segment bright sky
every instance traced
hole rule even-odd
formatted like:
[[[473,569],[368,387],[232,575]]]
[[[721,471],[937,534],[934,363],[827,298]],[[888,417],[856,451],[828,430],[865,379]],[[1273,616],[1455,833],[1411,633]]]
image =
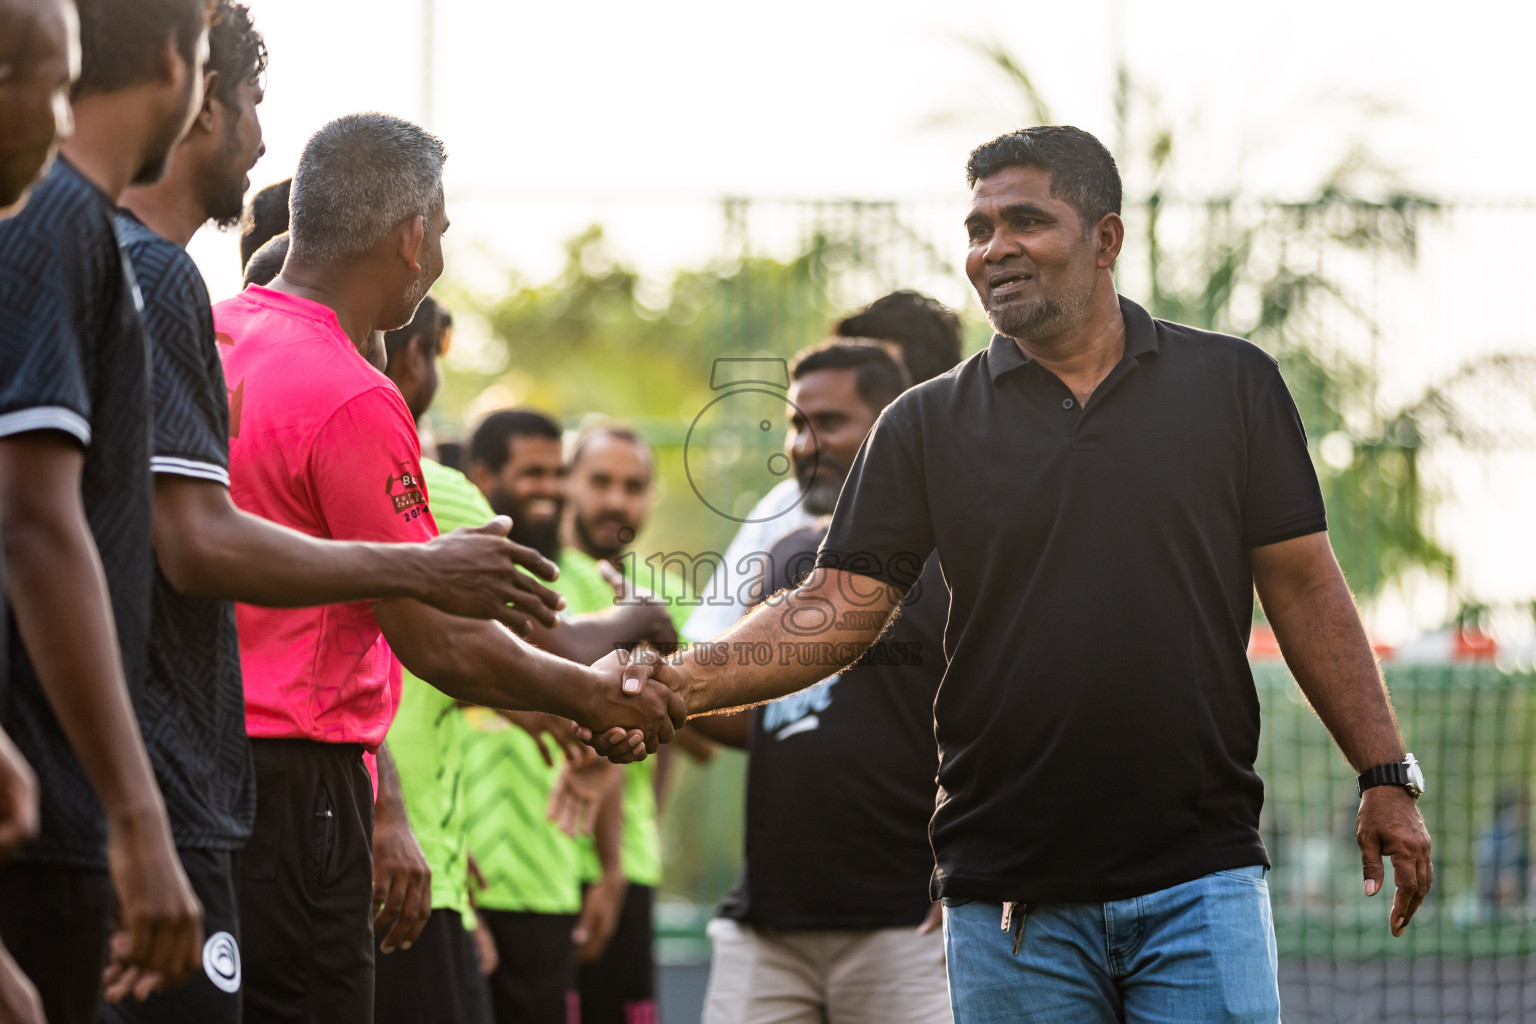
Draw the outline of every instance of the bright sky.
[[[962,0],[783,0],[767,6],[685,0],[567,4],[457,0],[249,0],[273,54],[263,120],[269,153],[252,174],[256,186],[288,176],[309,133],[332,117],[370,108],[422,119],[422,10],[436,5],[435,129],[450,147],[449,191],[461,203],[543,200],[592,203],[745,195],[896,197],[960,194],[964,156],[974,144],[1021,123],[1010,87],[966,46],[966,40],[1000,41],[1025,62],[1058,119],[1113,140],[1113,54],[1120,39],[1134,78],[1156,94],[1169,121],[1194,128],[1181,179],[1193,194],[1234,187],[1266,197],[1304,189],[1355,140],[1368,141],[1415,186],[1439,194],[1524,198],[1531,194],[1532,141],[1510,114],[1530,97],[1528,41],[1536,32],[1536,9],[1485,0],[1457,5],[1455,18],[1423,3],[1304,0],[1266,5],[1192,0],[1088,0],[1067,4]],[[548,263],[557,241],[454,217],[460,239],[494,234],[496,250]],[[239,285],[206,238],[197,245],[216,292]],[[1355,100],[1364,96],[1399,112],[1366,123]]]
[[[450,275],[483,277],[486,250],[537,278],[555,267],[561,240],[594,219],[629,225],[613,234],[625,257],[655,271],[711,254],[718,229],[673,225],[665,210],[726,195],[964,199],[963,162],[969,147],[1023,122],[1017,95],[965,42],[1001,42],[1026,64],[1058,122],[1078,124],[1114,145],[1113,71],[1116,48],[1122,46],[1132,74],[1186,141],[1177,180],[1192,196],[1232,190],[1255,196],[1296,195],[1354,144],[1366,143],[1411,186],[1434,195],[1483,199],[1536,199],[1536,146],[1522,125],[1531,99],[1529,40],[1536,36],[1536,7],[1476,0],[1448,9],[1419,2],[1296,0],[1283,5],[1190,0],[1092,0],[1051,4],[965,0],[783,0],[767,5],[676,0],[581,3],[436,0],[435,113],[430,123],[449,147]],[[423,120],[423,0],[248,0],[272,54],[267,99],[261,110],[269,153],[251,174],[256,187],[288,176],[309,133],[334,116],[372,108]],[[1466,540],[1467,565],[1482,591],[1509,600],[1531,593],[1536,544],[1522,531],[1453,513],[1458,531],[1520,538],[1520,549]],[[235,240],[205,230],[192,245],[216,300],[239,288]],[[1517,241],[1498,250],[1512,281],[1529,281],[1536,264]],[[1437,300],[1454,308],[1463,285],[1445,277]],[[1536,500],[1530,486],[1498,501]],[[1149,129],[1144,112],[1130,125],[1133,135]]]

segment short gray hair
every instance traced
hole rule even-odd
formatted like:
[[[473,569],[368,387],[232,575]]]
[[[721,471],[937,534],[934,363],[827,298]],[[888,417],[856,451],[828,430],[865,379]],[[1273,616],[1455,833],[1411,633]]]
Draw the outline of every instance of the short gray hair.
[[[305,147],[293,179],[291,197],[290,253],[299,262],[324,265],[345,262],[364,254],[398,226],[416,215],[427,216],[444,205],[442,170],[447,154],[440,139],[411,121],[377,112],[349,115],[333,120],[315,133]]]

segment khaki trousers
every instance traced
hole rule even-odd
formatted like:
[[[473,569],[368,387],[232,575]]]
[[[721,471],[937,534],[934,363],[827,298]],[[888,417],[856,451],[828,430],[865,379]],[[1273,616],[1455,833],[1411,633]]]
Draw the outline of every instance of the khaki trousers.
[[[713,943],[712,969],[702,1024],[952,1024],[945,968],[943,937],[939,932],[920,936],[912,927],[864,931],[762,931],[724,918],[712,921],[708,931]]]

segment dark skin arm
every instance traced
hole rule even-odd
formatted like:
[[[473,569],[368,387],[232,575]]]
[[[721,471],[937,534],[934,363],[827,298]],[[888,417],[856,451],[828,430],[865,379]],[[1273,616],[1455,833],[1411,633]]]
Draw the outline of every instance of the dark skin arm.
[[[321,540],[239,510],[233,503],[227,488],[216,482],[163,473],[155,475],[155,543],[157,558],[169,581],[183,594],[225,598],[268,607],[300,607],[370,599],[411,597],[456,615],[500,621],[519,632],[526,632],[536,623],[553,626],[564,599],[516,567],[522,566],[550,581],[559,574],[555,566],[532,549],[505,540],[511,522],[502,516],[483,527],[459,530],[424,544],[393,544]]]
[[[635,682],[660,680],[684,699],[690,717],[752,707],[809,687],[829,675],[828,667],[810,662],[783,664],[771,657],[768,665],[759,665],[736,645],[766,643],[775,651],[780,640],[791,637],[799,641],[811,637],[837,645],[846,644],[860,656],[879,637],[903,595],[900,589],[845,570],[818,568],[797,589],[777,593],[708,645],[695,644],[677,657],[663,659],[640,653],[623,665],[610,661],[605,668]],[[577,733],[609,759],[623,761],[628,757],[622,732],[584,729]],[[880,622],[875,628],[862,625],[872,620]],[[846,626],[850,620],[861,624],[855,627]]]
[[[379,937],[380,952],[387,954],[399,949],[408,949],[425,927],[431,912],[431,870],[410,827],[397,769],[386,743],[380,747],[376,760],[378,784],[373,837],[374,865],[374,934]]]
[[[73,440],[49,431],[0,439],[0,532],[3,536],[6,586],[20,633],[45,694],[107,817],[109,867],[119,901],[119,924],[111,939],[106,995],[113,1000],[131,992],[142,999],[153,990],[178,984],[200,966],[203,914],[173,848],[165,809],[141,738],[124,679],[106,581],[79,494],[84,455]],[[67,637],[59,635],[60,624],[68,624]]]
[[[676,643],[677,633],[663,605],[649,603],[619,605],[603,611],[567,617],[556,629],[536,627],[528,634],[528,640],[534,645],[564,658],[584,664],[591,664],[615,650],[616,646],[630,646],[645,641],[664,644]]]
[[[407,669],[452,697],[476,705],[507,710],[543,711],[605,730],[613,728],[624,733],[622,756],[614,744],[615,755],[635,759],[669,741],[687,713],[682,701],[663,685],[635,680],[620,685],[617,654],[611,653],[595,667],[580,665],[528,645],[499,624],[451,616],[411,600],[397,599],[375,602],[372,610],[393,652]]]
[[[1381,674],[1326,533],[1318,533],[1254,549],[1251,554],[1255,586],[1288,665],[1306,697],[1356,772],[1405,759],[1405,747]],[[1431,841],[1415,800],[1400,786],[1379,786],[1365,791],[1357,815],[1357,839],[1361,850],[1366,896],[1374,895],[1383,885],[1383,855],[1391,857],[1396,891],[1390,915],[1391,934],[1400,936],[1432,885]]]
[[[736,749],[745,750],[749,744],[751,728],[750,712],[741,712],[716,714],[697,717],[690,720],[685,735],[691,733],[722,745]]]

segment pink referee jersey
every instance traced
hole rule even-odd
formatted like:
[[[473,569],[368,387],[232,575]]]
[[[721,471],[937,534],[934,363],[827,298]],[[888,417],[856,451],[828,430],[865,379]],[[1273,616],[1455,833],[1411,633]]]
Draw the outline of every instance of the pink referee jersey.
[[[238,296],[214,305],[214,319],[230,400],[230,476],[232,500],[243,510],[319,538],[391,542],[426,541],[437,535],[420,469],[420,451],[414,423],[395,385],[357,353],[328,306],[254,285]],[[393,658],[367,602],[298,609],[269,609],[236,604],[248,731],[252,737],[303,738],[332,743],[359,743],[375,751],[384,738],[400,699]]]

